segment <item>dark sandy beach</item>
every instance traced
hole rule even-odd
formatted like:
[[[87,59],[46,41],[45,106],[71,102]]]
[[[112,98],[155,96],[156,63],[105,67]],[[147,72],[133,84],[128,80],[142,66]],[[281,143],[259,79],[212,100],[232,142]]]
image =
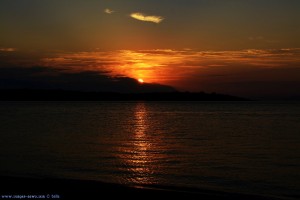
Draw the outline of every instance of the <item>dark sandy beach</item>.
[[[172,197],[180,199],[207,199],[211,200],[218,199],[229,199],[233,200],[238,199],[242,199],[246,200],[249,199],[274,200],[278,198],[241,194],[237,194],[214,191],[185,188],[165,187],[161,188],[151,187],[132,187],[95,181],[75,180],[53,179],[20,178],[10,177],[0,177],[1,182],[0,195],[0,199],[30,199],[36,198],[55,199],[73,199],[77,198],[82,199],[93,199],[120,198],[125,198],[138,199],[148,197],[146,198]]]

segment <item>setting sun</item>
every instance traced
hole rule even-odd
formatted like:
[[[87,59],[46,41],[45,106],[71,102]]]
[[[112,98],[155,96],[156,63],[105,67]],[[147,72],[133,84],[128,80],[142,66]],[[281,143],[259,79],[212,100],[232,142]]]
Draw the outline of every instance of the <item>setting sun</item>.
[[[138,79],[139,84],[140,83],[144,83],[144,80],[142,79]]]

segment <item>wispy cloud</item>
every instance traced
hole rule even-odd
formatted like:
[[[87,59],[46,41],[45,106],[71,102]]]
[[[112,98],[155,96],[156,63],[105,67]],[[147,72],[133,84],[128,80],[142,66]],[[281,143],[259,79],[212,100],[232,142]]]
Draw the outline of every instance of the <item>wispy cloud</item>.
[[[138,13],[131,13],[130,16],[135,19],[137,20],[149,22],[157,23],[157,24],[162,22],[165,19],[161,16],[149,15],[145,15],[147,14],[136,12]]]
[[[0,51],[5,52],[13,52],[17,50],[14,48],[0,48]]]
[[[108,8],[107,7],[104,11],[104,13],[109,14],[111,14],[115,12],[115,11]]]

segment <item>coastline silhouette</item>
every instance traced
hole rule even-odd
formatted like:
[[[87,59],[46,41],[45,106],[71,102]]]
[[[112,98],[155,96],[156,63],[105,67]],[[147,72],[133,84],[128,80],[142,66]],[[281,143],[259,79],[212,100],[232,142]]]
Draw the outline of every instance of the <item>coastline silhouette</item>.
[[[45,90],[23,89],[8,89],[4,90],[0,90],[1,95],[0,100],[5,101],[44,101],[42,100],[49,101],[240,101],[249,100],[244,98],[222,94],[200,92],[196,93],[188,92],[158,92],[136,93],[128,93],[106,92],[90,92],[82,91],[60,90]]]

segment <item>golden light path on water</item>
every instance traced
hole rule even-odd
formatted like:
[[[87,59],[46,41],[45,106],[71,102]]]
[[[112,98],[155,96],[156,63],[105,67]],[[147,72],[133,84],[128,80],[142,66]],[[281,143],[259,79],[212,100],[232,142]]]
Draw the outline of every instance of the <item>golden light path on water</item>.
[[[172,149],[172,144],[168,143],[168,140],[164,139],[166,137],[166,133],[163,129],[160,121],[153,117],[154,114],[147,103],[143,102],[136,102],[132,108],[132,115],[128,116],[130,123],[124,126],[124,130],[127,134],[126,141],[117,147],[116,151],[119,152],[118,157],[118,161],[119,170],[124,171],[124,172],[120,177],[120,182],[124,184],[132,184],[135,186],[142,186],[156,184],[162,181],[160,175],[168,172],[171,170],[168,162],[174,158],[166,153],[168,149]]]
[[[153,146],[147,138],[146,132],[149,126],[147,117],[147,112],[145,104],[142,102],[135,105],[133,116],[134,114],[134,120],[132,136],[131,141],[125,149],[121,149],[121,152],[126,152],[121,159],[124,164],[127,168],[130,176],[126,177],[126,181],[131,182],[137,184],[151,184],[150,175],[152,174],[153,166],[151,163],[153,159],[153,155],[149,152]]]
[[[147,174],[149,174],[151,169],[149,169],[148,164],[149,161],[151,161],[151,155],[147,151],[151,148],[151,144],[147,141],[145,132],[147,129],[149,125],[147,123],[147,111],[145,106],[144,103],[140,103],[136,105],[134,116],[135,114],[135,123],[136,121],[134,136],[135,140],[133,144],[133,150],[135,153],[132,159],[127,160],[134,166],[132,169],[135,174],[139,174],[135,178],[135,182],[143,183],[147,183],[149,182]]]

